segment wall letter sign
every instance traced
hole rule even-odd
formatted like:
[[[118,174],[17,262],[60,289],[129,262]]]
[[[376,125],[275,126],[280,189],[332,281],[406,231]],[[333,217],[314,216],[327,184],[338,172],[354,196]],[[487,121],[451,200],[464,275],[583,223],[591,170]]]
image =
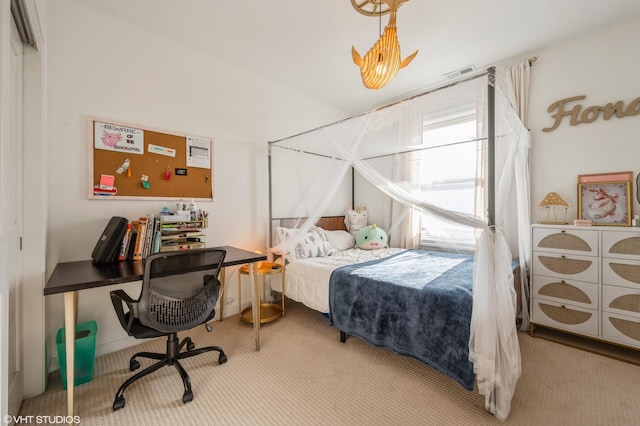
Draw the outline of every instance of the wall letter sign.
[[[577,96],[566,98],[553,103],[548,108],[548,113],[556,112],[550,116],[556,119],[552,127],[543,128],[543,132],[549,132],[555,130],[559,125],[563,117],[570,116],[570,126],[586,123],[591,123],[598,119],[602,111],[604,120],[609,120],[614,114],[619,118],[627,116],[634,116],[640,114],[640,97],[636,98],[625,109],[623,101],[617,101],[615,104],[609,103],[604,106],[590,106],[582,111],[582,105],[577,104],[572,107],[569,104],[586,98],[586,96]]]

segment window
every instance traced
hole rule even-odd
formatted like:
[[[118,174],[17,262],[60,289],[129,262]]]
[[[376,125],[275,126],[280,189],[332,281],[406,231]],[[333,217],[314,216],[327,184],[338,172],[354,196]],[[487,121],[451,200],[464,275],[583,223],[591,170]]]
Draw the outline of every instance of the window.
[[[462,118],[425,126],[423,136],[423,148],[415,154],[414,168],[413,172],[420,196],[425,201],[451,210],[476,216],[483,209],[482,194],[482,151],[485,141],[477,139],[477,127],[475,115],[468,115]],[[444,240],[463,251],[473,251],[475,247],[475,229],[447,223],[422,213],[420,243],[421,247],[432,249],[442,249]]]

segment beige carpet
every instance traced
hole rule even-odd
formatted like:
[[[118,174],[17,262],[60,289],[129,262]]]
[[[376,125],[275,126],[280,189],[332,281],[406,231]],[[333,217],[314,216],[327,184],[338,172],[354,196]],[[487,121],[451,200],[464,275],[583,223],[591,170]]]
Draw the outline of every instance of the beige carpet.
[[[201,326],[190,333],[198,346],[216,344],[222,346],[229,358],[226,364],[218,365],[216,352],[193,357],[183,363],[192,380],[194,401],[182,404],[182,383],[175,369],[166,367],[130,386],[125,393],[126,407],[114,413],[111,408],[116,390],[131,374],[128,370],[128,358],[138,350],[164,351],[166,342],[158,340],[96,359],[94,380],[76,387],[76,414],[84,425],[445,425],[640,425],[640,367],[634,365],[519,333],[522,353],[522,375],[518,383],[509,418],[503,424],[485,411],[483,398],[476,392],[466,391],[457,383],[415,360],[371,345],[351,336],[345,344],[340,343],[338,333],[321,314],[294,302],[288,302],[287,317],[261,327],[261,351],[254,351],[252,326],[239,321],[237,316],[215,323],[213,333],[208,333]],[[47,392],[23,402],[19,415],[53,416],[66,414],[66,399],[58,372],[51,375]]]

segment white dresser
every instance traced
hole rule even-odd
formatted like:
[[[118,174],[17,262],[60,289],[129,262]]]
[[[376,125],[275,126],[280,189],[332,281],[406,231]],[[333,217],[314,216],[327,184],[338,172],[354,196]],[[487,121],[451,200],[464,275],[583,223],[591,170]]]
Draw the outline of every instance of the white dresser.
[[[640,228],[602,226],[586,227],[563,225],[536,225],[532,226],[532,270],[531,315],[532,333],[536,324],[637,349],[640,349]]]

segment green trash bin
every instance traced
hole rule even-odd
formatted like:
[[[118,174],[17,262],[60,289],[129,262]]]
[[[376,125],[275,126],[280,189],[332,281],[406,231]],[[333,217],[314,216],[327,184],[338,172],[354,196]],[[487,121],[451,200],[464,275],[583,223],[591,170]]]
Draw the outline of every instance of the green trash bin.
[[[97,325],[96,321],[88,321],[75,325],[75,345],[74,382],[74,386],[91,381],[93,377],[96,343]],[[64,390],[67,390],[66,361],[65,328],[60,328],[57,333],[56,337],[56,341],[58,356],[58,361]]]

